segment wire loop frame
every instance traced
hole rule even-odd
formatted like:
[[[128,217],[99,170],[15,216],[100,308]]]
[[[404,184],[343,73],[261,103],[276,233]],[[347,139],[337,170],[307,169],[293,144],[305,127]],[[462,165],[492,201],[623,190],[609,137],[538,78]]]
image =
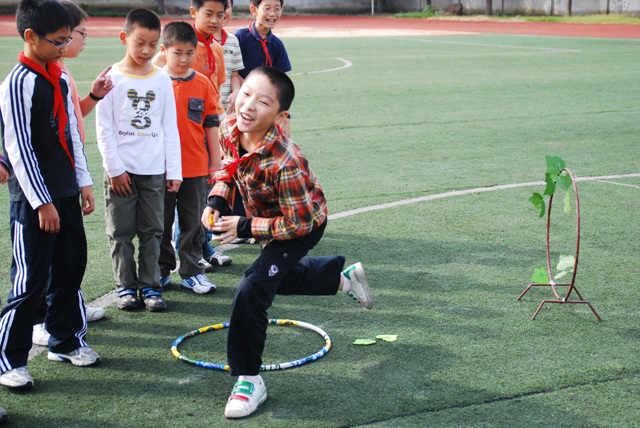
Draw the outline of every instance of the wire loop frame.
[[[555,283],[551,266],[549,232],[551,224],[550,220],[553,194],[549,196],[547,215],[546,234],[546,246],[547,272],[551,282],[544,284],[532,283],[524,290],[516,300],[519,301],[533,286],[550,286],[556,298],[555,300],[543,300],[531,319],[534,320],[542,308],[547,303],[553,303],[562,304],[566,303],[587,304],[599,321],[603,320],[593,307],[590,302],[583,299],[575,286],[575,281],[577,270],[579,256],[580,238],[580,206],[576,179],[569,169],[565,168],[560,172],[565,171],[571,178],[575,196],[576,212],[576,244],[573,273],[570,283]],[[564,286],[568,287],[566,295],[561,296],[555,287]],[[573,291],[577,294],[579,300],[570,300],[570,296]]]
[[[301,321],[282,319],[269,319],[268,324],[285,326],[284,325],[301,327],[315,332],[322,336],[325,341],[325,345],[317,352],[311,355],[295,360],[282,363],[268,364],[262,364],[259,371],[269,371],[282,370],[299,366],[322,358],[331,349],[331,340],[328,334],[320,328],[312,324]],[[212,325],[194,330],[176,339],[171,347],[172,354],[178,359],[197,366],[214,370],[229,371],[229,366],[226,364],[221,364],[198,360],[190,358],[182,354],[178,350],[178,346],[186,339],[202,333],[228,328],[230,324],[228,321],[224,323]]]

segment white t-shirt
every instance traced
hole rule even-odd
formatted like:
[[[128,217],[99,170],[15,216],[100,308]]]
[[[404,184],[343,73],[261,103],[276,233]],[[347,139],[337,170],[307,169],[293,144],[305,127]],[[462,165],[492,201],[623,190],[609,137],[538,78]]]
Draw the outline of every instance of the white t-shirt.
[[[116,177],[126,172],[141,175],[156,175],[166,173],[166,180],[182,180],[180,142],[177,124],[175,99],[171,79],[165,71],[156,67],[148,76],[138,76],[125,74],[116,63],[108,73],[115,87],[96,106],[96,127],[98,146],[103,158],[103,166],[109,177]]]

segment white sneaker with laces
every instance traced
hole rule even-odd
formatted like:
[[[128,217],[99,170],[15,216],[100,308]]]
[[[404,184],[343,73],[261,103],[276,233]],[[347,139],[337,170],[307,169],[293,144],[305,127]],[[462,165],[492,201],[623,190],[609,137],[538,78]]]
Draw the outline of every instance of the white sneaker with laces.
[[[221,253],[216,252],[207,259],[207,260],[211,265],[218,266],[227,266],[232,264],[232,258]]]
[[[26,366],[22,366],[8,371],[0,375],[0,385],[2,385],[12,389],[18,389],[16,390],[24,389],[24,390],[33,388],[34,384],[34,380],[30,375]]]
[[[240,418],[248,416],[256,411],[259,406],[267,399],[266,387],[261,376],[258,375],[258,382],[246,380],[246,376],[239,376],[237,381],[234,386],[228,400],[225,410],[224,416],[227,418]]]
[[[50,335],[45,328],[44,323],[40,323],[33,326],[32,341],[33,344],[41,346],[48,346],[48,342]]]
[[[347,294],[350,296],[365,308],[370,310],[373,306],[373,300],[371,295],[370,288],[361,263],[358,262],[343,270],[342,274],[349,279],[351,289]]]
[[[101,363],[101,358],[95,351],[90,348],[85,346],[86,347],[80,347],[68,354],[48,352],[48,360],[53,361],[68,361],[77,366],[86,367],[95,365]]]
[[[209,281],[207,277],[203,274],[197,274],[197,275],[187,278],[181,280],[180,285],[183,288],[189,289],[193,291],[198,294],[203,294],[212,293],[216,291],[215,285]]]
[[[97,321],[101,319],[106,315],[106,311],[102,308],[97,308],[85,306],[87,323],[88,322],[92,322]]]

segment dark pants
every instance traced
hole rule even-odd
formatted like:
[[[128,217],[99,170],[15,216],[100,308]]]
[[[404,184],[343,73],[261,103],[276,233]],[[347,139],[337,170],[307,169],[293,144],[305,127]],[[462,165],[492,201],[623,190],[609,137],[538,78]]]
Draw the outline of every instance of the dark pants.
[[[0,314],[0,372],[5,372],[27,364],[28,353],[32,345],[32,328],[35,308],[42,293],[46,289],[47,310],[45,320],[46,329],[51,335],[49,346],[52,352],[68,353],[81,346],[86,346],[84,339],[87,327],[83,296],[80,288],[87,262],[87,245],[78,195],[52,201],[60,217],[60,231],[56,234],[50,234],[40,230],[38,213],[27,201],[11,202],[10,219],[12,238],[12,258],[11,275],[12,287],[9,293],[7,303]]]
[[[199,263],[202,256],[202,245],[205,239],[204,228],[201,222],[201,218],[204,208],[206,195],[205,193],[207,177],[184,178],[182,183],[177,193],[165,192],[164,205],[164,231],[161,243],[159,262],[161,276],[168,276],[177,267],[175,251],[171,243],[172,235],[171,231],[175,216],[175,211],[177,207],[180,236],[177,246],[180,263],[179,275],[183,278],[188,278],[204,272],[204,266]]]
[[[267,310],[272,304],[276,294],[287,295],[333,295],[337,293],[340,282],[340,275],[345,262],[344,256],[318,257],[305,257],[308,252],[318,243],[324,232],[326,222],[304,237],[282,241],[273,241],[263,248],[259,257],[245,273],[238,286],[232,308],[227,347],[228,362],[231,376],[248,375],[257,375],[261,365],[268,323]]]

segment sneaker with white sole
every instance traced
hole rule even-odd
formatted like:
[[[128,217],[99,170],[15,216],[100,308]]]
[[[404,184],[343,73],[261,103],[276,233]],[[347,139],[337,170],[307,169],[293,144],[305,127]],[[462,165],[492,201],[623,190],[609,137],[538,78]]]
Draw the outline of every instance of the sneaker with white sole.
[[[214,268],[211,263],[209,263],[205,258],[201,258],[203,259],[200,259],[199,264],[203,266],[204,268],[204,272],[206,273],[210,273],[214,271]]]
[[[102,308],[97,308],[85,306],[86,314],[87,323],[88,322],[92,322],[97,321],[101,319],[106,315],[106,311]]]
[[[48,346],[48,342],[49,340],[50,334],[46,331],[44,323],[40,323],[33,326],[32,341],[33,344],[41,346]]]
[[[183,288],[189,289],[193,291],[198,294],[203,294],[212,293],[216,291],[215,285],[209,281],[207,277],[203,274],[197,274],[197,275],[187,278],[181,280],[180,285]]]
[[[371,294],[370,288],[361,263],[359,262],[343,270],[342,274],[346,276],[349,280],[351,288],[347,294],[350,296],[365,308],[370,310],[373,306],[373,300]]]
[[[22,366],[8,371],[0,375],[0,384],[11,389],[18,390],[25,390],[33,388],[34,384],[34,380],[30,375],[26,366]]]
[[[266,387],[261,376],[258,376],[259,380],[257,383],[246,380],[246,376],[239,376],[237,381],[234,386],[225,408],[224,416],[227,418],[240,418],[248,416],[256,411],[259,406],[267,399]]]
[[[101,362],[101,358],[95,351],[90,348],[85,346],[86,347],[80,347],[73,351],[67,354],[61,353],[57,353],[50,351],[48,353],[48,360],[53,361],[70,361],[74,366],[87,367],[96,365]]]
[[[138,308],[140,303],[135,289],[127,287],[120,287],[116,289],[117,295],[117,308],[121,310],[133,310]]]
[[[228,266],[232,264],[232,260],[231,257],[225,255],[220,253],[215,253],[208,257],[207,260],[211,265],[218,266]]]

